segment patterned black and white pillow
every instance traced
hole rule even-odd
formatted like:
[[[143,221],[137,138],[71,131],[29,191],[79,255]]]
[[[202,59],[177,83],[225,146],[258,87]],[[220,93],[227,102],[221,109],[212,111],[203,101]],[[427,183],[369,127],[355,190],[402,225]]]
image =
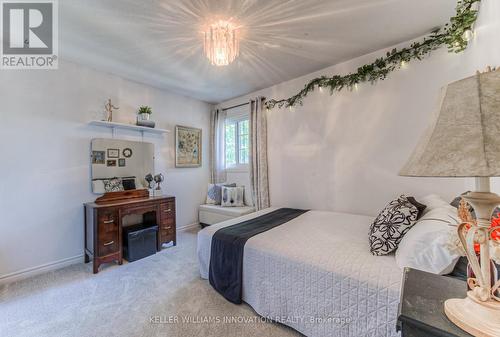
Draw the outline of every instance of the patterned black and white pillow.
[[[105,191],[106,192],[113,192],[124,191],[124,186],[123,188],[122,180],[118,178],[114,178],[107,180],[103,180]]]
[[[221,205],[222,193],[222,188],[223,186],[228,187],[237,187],[236,183],[233,183],[229,184],[209,184],[207,194],[206,204],[219,205]]]
[[[222,193],[221,206],[224,207],[243,207],[244,205],[244,188],[243,186],[235,187],[227,187],[223,186],[222,189]]]
[[[378,256],[388,254],[396,250],[400,242],[404,236],[416,222],[419,214],[419,210],[415,205],[410,202],[406,196],[402,195],[397,199],[390,202],[376,218],[370,228],[369,236],[370,248],[372,254]]]

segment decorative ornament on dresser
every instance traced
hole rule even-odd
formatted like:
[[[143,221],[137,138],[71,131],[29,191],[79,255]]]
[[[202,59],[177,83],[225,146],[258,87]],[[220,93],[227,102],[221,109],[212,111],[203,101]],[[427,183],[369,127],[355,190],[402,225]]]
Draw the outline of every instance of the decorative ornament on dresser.
[[[111,99],[108,99],[108,101],[105,105],[106,118],[108,122],[112,122],[113,120],[113,110],[117,110],[120,108],[113,105]]]
[[[161,196],[162,194],[161,183],[164,181],[164,177],[161,173],[154,176],[154,181],[156,182],[157,186],[154,190],[154,196]]]
[[[443,27],[435,30],[421,41],[415,42],[408,47],[399,50],[395,48],[383,57],[377,59],[373,62],[359,67],[355,72],[344,75],[324,76],[311,80],[300,92],[293,96],[286,99],[273,99],[266,102],[266,108],[271,109],[276,106],[280,107],[290,107],[303,104],[303,99],[310,93],[319,88],[328,88],[331,95],[336,91],[340,91],[346,88],[351,90],[361,83],[368,82],[372,84],[379,80],[383,80],[392,72],[399,69],[404,65],[413,60],[421,60],[432,52],[446,45],[449,51],[457,53],[464,51],[467,47],[469,42],[473,36],[473,27],[478,15],[480,0],[459,0],[456,9],[456,15]]]
[[[175,126],[175,142],[176,146],[175,151],[175,166],[179,168],[200,167],[202,159],[202,130],[196,128],[181,126]]]
[[[144,178],[148,185],[148,188],[149,196],[153,196],[154,194],[154,192],[152,184],[154,180],[153,174],[149,173]]]
[[[462,206],[459,215],[464,221],[458,227],[458,235],[474,275],[468,278],[468,284],[471,289],[465,299],[448,299],[445,303],[444,309],[448,318],[460,328],[475,336],[500,336],[500,299],[498,295],[500,280],[490,281],[492,277],[491,260],[496,257],[500,246],[498,235],[499,227],[491,227],[492,212],[500,203],[500,196],[490,192],[490,177],[500,177],[500,138],[497,133],[500,128],[500,71],[488,67],[487,71],[447,85],[442,92],[439,112],[400,174],[404,176],[427,177],[475,177],[476,191],[467,193],[461,197],[473,208],[476,217],[475,221],[470,221]]]

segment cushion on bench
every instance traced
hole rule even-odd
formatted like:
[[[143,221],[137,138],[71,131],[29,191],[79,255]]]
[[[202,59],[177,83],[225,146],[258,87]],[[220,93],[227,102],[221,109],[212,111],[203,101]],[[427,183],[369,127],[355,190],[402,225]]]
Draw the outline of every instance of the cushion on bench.
[[[223,207],[219,205],[210,205],[206,204],[204,205],[200,205],[199,210],[199,221],[203,224],[210,225],[224,221],[244,215],[251,213],[255,211],[254,207],[247,206],[241,207]]]

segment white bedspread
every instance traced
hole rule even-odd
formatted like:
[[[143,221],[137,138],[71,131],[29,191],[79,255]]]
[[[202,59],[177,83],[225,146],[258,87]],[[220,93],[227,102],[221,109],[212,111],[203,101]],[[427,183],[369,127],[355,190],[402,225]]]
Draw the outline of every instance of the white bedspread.
[[[374,256],[369,252],[368,235],[369,225],[374,220],[370,217],[340,213],[317,211],[310,211],[289,222],[249,239],[245,245],[243,267],[243,300],[254,308],[257,313],[287,325],[308,336],[397,336],[396,325],[402,270],[397,267],[394,256]],[[219,229],[276,210],[272,208],[208,227],[198,233],[198,253],[201,277],[208,278],[211,241],[213,233]]]

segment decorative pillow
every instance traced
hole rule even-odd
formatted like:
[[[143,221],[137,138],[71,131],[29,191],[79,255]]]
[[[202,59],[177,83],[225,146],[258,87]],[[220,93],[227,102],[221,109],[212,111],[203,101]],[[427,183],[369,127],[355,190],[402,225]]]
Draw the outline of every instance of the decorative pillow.
[[[372,255],[386,255],[396,250],[400,241],[415,223],[419,214],[418,208],[410,202],[406,196],[402,195],[397,199],[390,202],[376,218],[370,228],[369,236],[370,248]]]
[[[122,180],[118,178],[112,178],[114,179],[103,180],[104,184],[105,191],[108,192],[113,192],[124,191],[124,186],[123,188]]]
[[[244,205],[244,188],[243,186],[237,187],[230,187],[222,186],[222,195],[221,206],[226,207],[243,207]]]
[[[458,240],[456,225],[456,209],[448,205],[443,207],[435,208],[424,215],[408,232],[401,241],[395,254],[396,262],[400,268],[408,267],[433,273],[443,275],[452,272],[456,264],[462,253],[453,242]]]
[[[222,189],[223,186],[228,187],[234,187],[238,186],[234,183],[230,183],[232,184],[209,184],[208,186],[208,190],[207,195],[206,204],[220,205],[221,203]]]
[[[424,210],[425,210],[427,206],[416,201],[414,197],[407,197],[407,200],[415,206],[418,210],[418,215],[417,219],[418,219],[424,214]]]

